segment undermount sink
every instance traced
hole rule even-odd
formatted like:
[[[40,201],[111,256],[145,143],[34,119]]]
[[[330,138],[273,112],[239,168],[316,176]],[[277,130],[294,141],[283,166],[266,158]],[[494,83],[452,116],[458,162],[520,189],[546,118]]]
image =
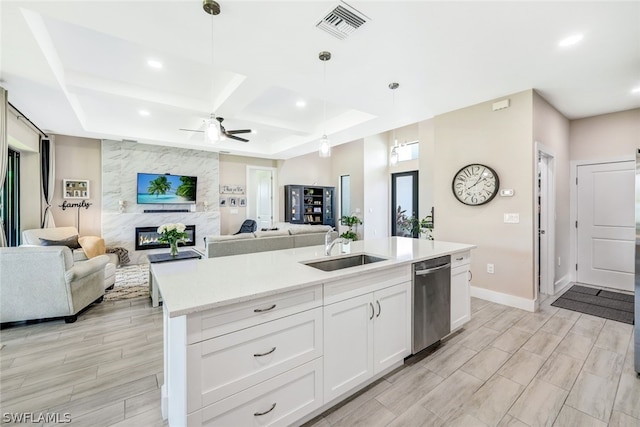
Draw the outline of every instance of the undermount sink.
[[[374,263],[387,260],[388,259],[366,254],[358,254],[337,258],[307,262],[303,263],[307,265],[324,271],[334,271],[342,269]]]

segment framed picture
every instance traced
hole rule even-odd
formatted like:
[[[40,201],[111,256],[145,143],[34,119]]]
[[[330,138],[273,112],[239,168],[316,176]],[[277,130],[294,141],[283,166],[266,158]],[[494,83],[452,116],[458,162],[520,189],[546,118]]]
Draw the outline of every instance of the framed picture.
[[[230,197],[228,198],[229,202],[229,207],[236,207],[237,205],[237,198],[235,197]]]
[[[239,207],[246,207],[246,197],[239,197],[238,200]]]
[[[219,207],[226,207],[227,205],[227,199],[225,198],[220,198],[219,203]]]
[[[66,199],[90,199],[89,180],[72,179],[63,179],[63,197]]]

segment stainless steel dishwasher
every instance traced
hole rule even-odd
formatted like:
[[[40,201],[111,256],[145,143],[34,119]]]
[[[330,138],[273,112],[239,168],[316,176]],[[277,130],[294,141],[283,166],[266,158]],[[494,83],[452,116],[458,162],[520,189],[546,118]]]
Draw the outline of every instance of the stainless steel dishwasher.
[[[451,296],[450,285],[451,269],[450,256],[446,256],[420,262],[413,264],[412,296],[413,300],[412,343],[412,353],[414,354],[436,343],[450,332],[450,302]]]

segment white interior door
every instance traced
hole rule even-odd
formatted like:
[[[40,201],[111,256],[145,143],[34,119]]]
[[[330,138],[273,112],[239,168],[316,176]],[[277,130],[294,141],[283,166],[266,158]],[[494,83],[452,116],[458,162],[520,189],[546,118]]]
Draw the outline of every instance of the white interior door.
[[[633,161],[578,166],[577,235],[577,282],[629,291],[633,291],[634,275],[635,229],[635,165]]]
[[[258,168],[252,167],[248,169],[247,210],[248,218],[256,220],[258,230],[265,228],[271,228],[274,220],[274,211],[275,207],[274,192],[275,182],[273,169],[269,168]]]
[[[555,257],[555,185],[554,181],[555,165],[554,157],[548,153],[541,150],[539,151],[538,176],[538,257],[539,292],[552,296],[555,292],[555,265],[554,261]]]

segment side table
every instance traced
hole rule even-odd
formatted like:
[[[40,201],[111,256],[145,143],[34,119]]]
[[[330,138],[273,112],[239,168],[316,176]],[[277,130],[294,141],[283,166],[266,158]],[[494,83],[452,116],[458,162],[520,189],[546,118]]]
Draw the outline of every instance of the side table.
[[[188,250],[179,252],[175,257],[170,255],[169,253],[151,254],[147,256],[150,264],[195,259],[201,259],[202,255],[196,251]],[[156,283],[154,283],[152,274],[150,270],[149,277],[149,292],[152,302],[152,307],[159,307],[161,300]]]

